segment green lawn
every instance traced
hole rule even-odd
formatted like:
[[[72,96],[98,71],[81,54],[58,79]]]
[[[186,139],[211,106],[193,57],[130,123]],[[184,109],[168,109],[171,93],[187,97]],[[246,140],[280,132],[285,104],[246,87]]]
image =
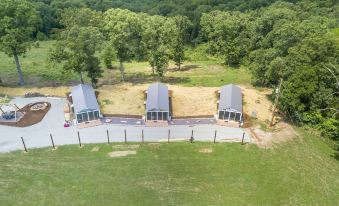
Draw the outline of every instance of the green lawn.
[[[332,156],[334,151],[321,141],[309,135],[305,135],[303,139],[296,140],[277,147],[273,149],[260,149],[253,145],[242,146],[237,143],[214,144],[208,143],[196,143],[146,144],[137,149],[137,154],[118,158],[110,158],[107,154],[117,146],[103,144],[97,145],[86,145],[81,149],[76,146],[61,146],[55,152],[47,148],[32,150],[28,153],[16,152],[5,154],[0,154],[0,205],[148,205],[286,205],[337,205],[339,198],[339,162]],[[208,154],[197,152],[202,148],[212,148],[213,152]],[[91,151],[94,146],[99,146],[100,150],[96,152]]]
[[[205,61],[184,62],[185,64],[182,71],[175,70],[175,66],[171,63],[170,68],[165,75],[164,82],[189,86],[219,86],[229,83],[246,84],[250,84],[250,75],[247,69],[242,67],[238,68],[231,68],[222,65],[220,61],[215,59],[204,57]],[[67,84],[75,81],[79,81],[79,77],[73,73],[64,74],[60,66],[58,65],[51,65],[47,60],[49,51],[53,46],[53,41],[44,41],[39,43],[39,47],[34,47],[28,51],[26,57],[20,57],[21,62],[26,83],[30,86],[52,86],[58,84]],[[147,83],[159,80],[156,76],[152,75],[148,62],[130,62],[125,63],[126,71],[126,82],[137,83]],[[17,73],[13,59],[0,52],[0,75],[6,85],[11,86],[16,85],[18,81]],[[120,82],[120,74],[117,69],[111,70],[104,69],[104,76],[98,81],[102,84],[111,84]],[[192,48],[188,51],[192,56]],[[116,67],[119,64],[115,63]]]

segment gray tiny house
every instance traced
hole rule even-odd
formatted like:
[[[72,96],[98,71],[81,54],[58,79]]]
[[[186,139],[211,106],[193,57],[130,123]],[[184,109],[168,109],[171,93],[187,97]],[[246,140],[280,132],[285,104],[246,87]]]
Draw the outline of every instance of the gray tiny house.
[[[100,110],[93,87],[90,85],[84,84],[80,84],[74,87],[73,87],[70,95],[72,103],[71,107],[73,112],[75,116],[76,123],[78,124],[100,119],[101,115]]]
[[[220,92],[220,96],[218,104],[218,113],[217,115],[219,120],[228,121],[235,121],[242,122],[243,118],[242,103],[242,93],[241,88],[235,85],[231,84],[230,84],[222,87],[221,86]]]
[[[170,120],[169,92],[167,86],[161,83],[154,83],[149,86],[147,91],[146,108],[145,120],[148,121],[166,121]]]

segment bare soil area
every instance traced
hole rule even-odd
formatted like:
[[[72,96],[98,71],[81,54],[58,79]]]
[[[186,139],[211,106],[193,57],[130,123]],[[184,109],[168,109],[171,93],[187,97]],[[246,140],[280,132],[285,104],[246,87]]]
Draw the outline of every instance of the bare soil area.
[[[96,89],[99,93],[98,99],[102,109],[103,114],[143,115],[145,110],[144,102],[146,101],[144,92],[147,88],[149,84],[139,84],[123,83],[125,84],[109,85],[105,85]],[[217,96],[215,92],[219,90],[219,87],[188,87],[173,85],[168,85],[170,91],[172,89],[172,103],[173,117],[212,115],[216,114],[217,108]],[[254,110],[256,112],[258,120],[266,122],[270,119],[272,103],[267,99],[267,95],[271,92],[269,89],[262,89],[258,90],[252,87],[240,85],[242,89],[244,100],[243,110],[249,117]],[[16,88],[0,87],[0,93],[12,96],[22,96],[28,92],[36,92],[47,95],[60,96],[65,97],[65,94],[70,91],[70,87],[54,87],[32,88]]]
[[[278,122],[272,129],[272,131],[266,131],[262,130],[259,126],[253,128],[249,128],[247,131],[251,133],[253,142],[262,148],[270,148],[277,144],[286,142],[295,138],[298,137],[298,133],[294,130],[292,126],[284,122]]]
[[[30,110],[31,104],[26,105],[18,111],[26,114],[17,122],[0,122],[0,125],[4,125],[18,127],[25,127],[33,125],[39,123],[44,117],[47,113],[51,107],[51,104],[47,102],[45,102],[37,102],[33,104],[40,104],[38,103],[44,104],[46,103],[47,107],[43,110],[35,111]]]
[[[130,151],[115,151],[108,153],[109,157],[115,158],[116,157],[126,157],[124,156],[132,155],[136,154],[136,151],[128,150]]]

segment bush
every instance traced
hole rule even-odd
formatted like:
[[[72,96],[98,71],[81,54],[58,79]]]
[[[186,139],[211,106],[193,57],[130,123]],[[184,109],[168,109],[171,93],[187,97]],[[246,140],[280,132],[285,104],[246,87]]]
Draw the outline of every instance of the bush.
[[[339,121],[333,118],[329,118],[322,122],[319,126],[321,133],[326,137],[330,138],[334,140],[339,141]]]
[[[42,41],[44,41],[48,39],[46,35],[43,33],[39,31],[36,36],[37,40]]]

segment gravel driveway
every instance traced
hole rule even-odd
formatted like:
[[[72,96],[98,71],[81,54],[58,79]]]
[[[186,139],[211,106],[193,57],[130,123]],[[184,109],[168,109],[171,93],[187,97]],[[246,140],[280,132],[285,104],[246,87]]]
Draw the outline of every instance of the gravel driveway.
[[[144,140],[154,142],[163,141],[167,141],[168,134],[168,130],[170,130],[171,138],[172,141],[180,139],[189,139],[191,135],[192,129],[194,132],[194,139],[198,141],[213,141],[215,130],[217,130],[217,141],[241,141],[244,130],[240,128],[231,128],[210,124],[190,126],[191,125],[171,125],[167,127],[146,127],[142,125],[123,125],[105,124],[94,127],[86,128],[79,130],[75,127],[64,128],[63,126],[64,118],[63,107],[66,101],[65,99],[38,97],[34,98],[16,98],[12,100],[15,103],[20,107],[32,102],[43,101],[51,102],[52,107],[41,122],[30,127],[20,128],[4,126],[0,126],[0,152],[5,152],[23,149],[20,137],[24,137],[27,148],[34,148],[51,146],[50,138],[49,135],[52,134],[56,145],[78,144],[77,132],[80,132],[82,143],[102,143],[107,141],[106,132],[108,130],[110,134],[110,142],[124,142],[124,131],[126,128],[128,141],[141,141],[141,137],[142,129],[144,132]],[[249,134],[245,133],[245,142],[250,142],[251,140]]]

